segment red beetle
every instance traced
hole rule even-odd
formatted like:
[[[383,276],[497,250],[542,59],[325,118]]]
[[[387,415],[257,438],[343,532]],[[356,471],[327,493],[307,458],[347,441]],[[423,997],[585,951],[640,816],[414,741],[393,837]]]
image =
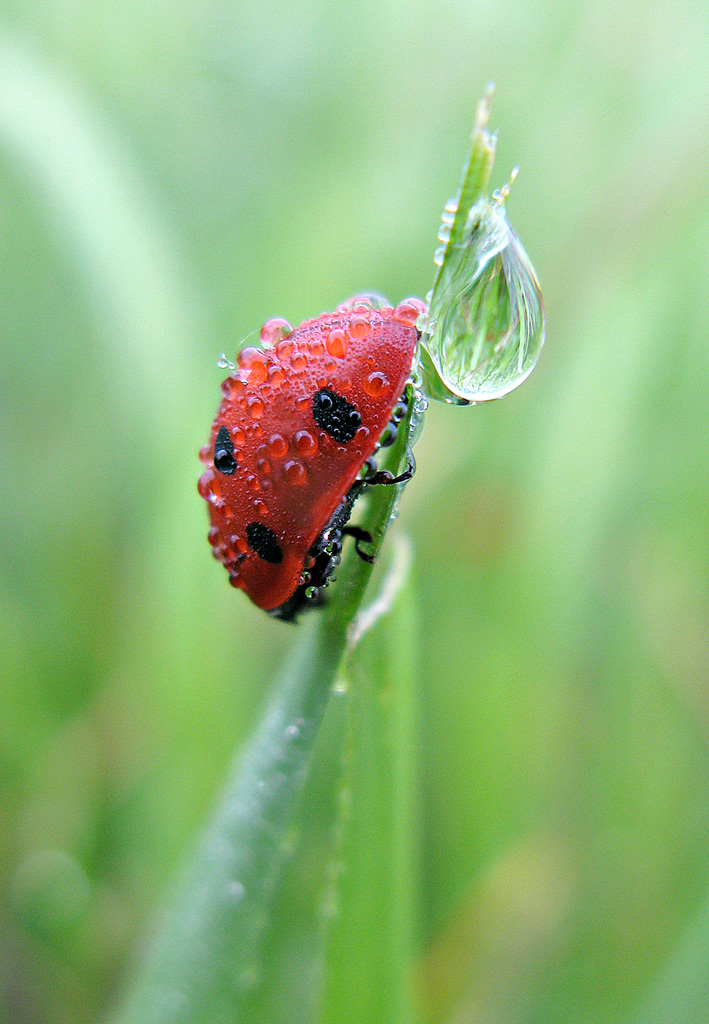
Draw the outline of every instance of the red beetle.
[[[398,482],[411,476],[411,470],[399,477],[377,472],[372,457],[381,443],[392,443],[396,424],[406,412],[401,397],[411,374],[420,335],[415,323],[427,307],[418,299],[407,299],[396,307],[377,306],[372,296],[361,296],[293,330],[282,320],[269,321],[260,333],[264,349],[248,348],[241,351],[235,371],[222,384],[223,399],[213,425],[210,442],[199,455],[208,467],[199,480],[199,492],[208,502],[211,527],[208,537],[215,556],[227,569],[232,585],[245,590],[254,603],[278,617],[291,621],[304,606],[317,603],[337,564],[344,534],[354,536],[360,557],[371,559],[359,546],[372,538],[360,529],[347,525],[355,498],[367,484]],[[366,462],[369,473],[360,478]]]

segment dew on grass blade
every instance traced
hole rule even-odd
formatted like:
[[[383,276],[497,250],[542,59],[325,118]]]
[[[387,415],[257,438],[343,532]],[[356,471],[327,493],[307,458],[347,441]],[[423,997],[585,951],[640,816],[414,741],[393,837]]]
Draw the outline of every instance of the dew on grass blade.
[[[436,271],[433,289],[428,295],[429,317],[420,324],[422,331],[421,369],[427,395],[447,402],[463,404],[501,397],[518,386],[533,370],[543,344],[545,328],[541,292],[532,264],[507,219],[505,208],[509,184],[488,198],[487,191],[495,156],[496,138],[487,128],[493,89],[489,87],[478,108],[471,141],[470,156],[457,194],[444,208],[438,237],[440,244],[433,255]]]
[[[482,401],[500,397],[517,387],[535,367],[544,339],[545,323],[540,289],[532,264],[507,219],[503,201],[482,199],[471,209],[461,239],[447,247],[431,302],[423,343],[444,387],[452,393],[449,400]]]

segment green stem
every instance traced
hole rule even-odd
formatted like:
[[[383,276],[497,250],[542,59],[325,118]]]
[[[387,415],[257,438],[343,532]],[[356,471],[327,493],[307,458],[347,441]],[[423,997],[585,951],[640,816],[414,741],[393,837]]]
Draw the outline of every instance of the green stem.
[[[163,918],[137,978],[113,1019],[118,1024],[169,1024],[202,1024],[219,1020],[241,1020],[262,974],[261,951],[272,917],[278,884],[290,855],[290,827],[310,766],[313,748],[347,640],[348,629],[360,605],[373,568],[350,552],[330,593],[330,602],[300,627],[293,653],[276,684],[264,717],[235,764],[213,818],[206,829],[193,861]],[[362,526],[373,535],[374,549],[378,552],[401,486],[373,487],[363,507]],[[413,408],[411,401],[408,417],[402,422],[396,442],[387,452],[383,467],[398,475],[406,465],[408,431]]]
[[[446,253],[455,246],[461,244],[470,211],[481,198],[486,195],[494,163],[496,150],[496,137],[490,134],[487,128],[488,124],[493,93],[493,86],[489,85],[477,108],[471,139],[471,147],[469,159],[464,167],[460,186],[456,197],[457,208],[446,247]],[[435,302],[436,287],[442,270],[442,265],[438,265],[434,279],[433,292]]]
[[[394,549],[395,559],[375,608],[360,613],[352,631],[358,644],[348,656],[344,673],[349,682],[350,722],[346,783],[350,809],[339,856],[344,868],[337,895],[337,916],[330,929],[322,1022],[328,1024],[409,1024],[416,1019],[411,982],[411,966],[415,941],[417,802],[415,742],[417,709],[415,677],[416,667],[415,621],[409,584],[410,548],[400,540]],[[373,629],[366,630],[366,621],[374,621]]]

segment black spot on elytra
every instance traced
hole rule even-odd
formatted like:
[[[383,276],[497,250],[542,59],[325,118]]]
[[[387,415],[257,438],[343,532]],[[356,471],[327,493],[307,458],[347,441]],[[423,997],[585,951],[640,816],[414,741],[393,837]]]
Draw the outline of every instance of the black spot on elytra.
[[[313,416],[317,424],[330,436],[339,443],[346,443],[353,439],[358,428],[361,424],[361,417],[357,409],[343,397],[327,388],[322,388],[313,395],[312,406]]]
[[[278,542],[275,532],[266,526],[258,522],[251,522],[246,529],[246,535],[248,544],[262,560],[278,565],[283,559],[283,552]]]
[[[216,437],[214,451],[214,465],[217,470],[223,474],[228,475],[232,475],[235,471],[237,467],[233,456],[234,446],[227,427],[221,426]]]

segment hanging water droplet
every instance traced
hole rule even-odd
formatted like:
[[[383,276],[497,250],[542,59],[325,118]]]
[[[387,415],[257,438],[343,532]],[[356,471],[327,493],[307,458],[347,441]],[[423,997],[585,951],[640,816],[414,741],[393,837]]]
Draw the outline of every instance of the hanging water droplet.
[[[540,290],[533,267],[507,219],[502,196],[497,202],[482,199],[470,210],[462,237],[445,250],[430,306],[429,321],[422,341],[426,350],[422,360],[429,395],[448,401],[474,402],[500,397],[517,387],[534,368],[544,340],[545,324]]]
[[[224,352],[219,357],[217,361],[217,366],[221,369],[228,369],[232,371],[236,368],[236,364],[229,360]]]

